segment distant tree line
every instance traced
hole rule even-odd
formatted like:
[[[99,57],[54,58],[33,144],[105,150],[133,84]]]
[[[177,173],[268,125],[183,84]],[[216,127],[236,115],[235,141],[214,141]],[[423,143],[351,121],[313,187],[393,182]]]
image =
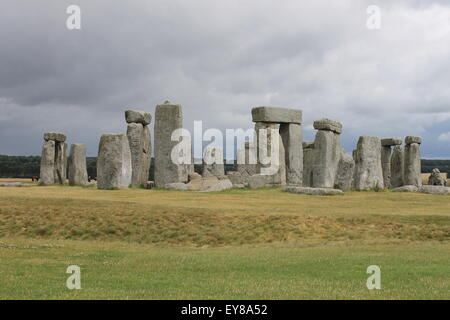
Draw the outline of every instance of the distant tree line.
[[[14,156],[0,155],[0,178],[30,178],[34,176],[39,176],[40,166],[40,156]],[[432,169],[437,168],[442,172],[450,173],[450,160],[442,160],[422,159],[422,173],[430,173]],[[90,177],[96,177],[96,165],[97,157],[87,157],[87,170]],[[154,160],[152,157],[149,179],[153,181],[153,174]],[[225,170],[228,171],[234,170],[234,164],[225,164]],[[201,165],[195,165],[195,171],[201,174]]]

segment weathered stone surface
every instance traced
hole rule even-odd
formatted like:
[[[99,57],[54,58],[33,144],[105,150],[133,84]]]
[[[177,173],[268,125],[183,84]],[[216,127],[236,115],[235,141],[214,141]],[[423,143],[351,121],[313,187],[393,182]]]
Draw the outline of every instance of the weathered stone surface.
[[[220,191],[229,189],[234,188],[230,180],[226,178],[220,179],[215,176],[209,176],[211,177],[206,177],[199,179],[193,180],[187,184],[188,191],[209,192]]]
[[[391,188],[395,188],[400,187],[404,185],[404,149],[402,146],[398,145],[394,146],[391,157],[391,167],[390,174],[391,172],[390,181]]]
[[[431,174],[428,180],[428,185],[446,186],[447,185],[447,181],[441,174],[439,169],[438,168],[434,168],[436,169],[433,169]]]
[[[64,184],[66,180],[67,157],[67,143],[65,142],[56,142],[55,145],[55,158],[54,173],[55,181],[53,182],[60,184]]]
[[[88,185],[88,179],[86,161],[86,146],[83,144],[72,144],[71,147],[68,165],[68,176],[70,185]]]
[[[225,174],[224,165],[223,149],[219,147],[215,146],[207,146],[204,151],[203,161],[202,174],[203,177],[218,176],[222,176]]]
[[[314,145],[313,175],[312,186],[318,188],[333,188],[334,186],[339,162],[341,155],[340,139],[338,134],[332,131],[318,130],[316,134]]]
[[[44,133],[44,140],[47,141],[63,142],[65,142],[67,138],[63,133],[51,132],[46,132],[48,133]]]
[[[246,188],[244,184],[233,184],[233,189],[244,189]]]
[[[236,170],[243,174],[245,171],[247,175],[253,175],[259,173],[259,168],[257,162],[257,147],[256,143],[247,141],[244,148],[237,150],[237,159]],[[255,136],[255,140],[257,140],[256,138]]]
[[[252,189],[256,189],[265,187],[267,183],[267,176],[258,174],[257,175],[253,175],[248,178],[248,187]]]
[[[284,123],[280,125],[279,131],[285,152],[285,162],[286,180],[286,184],[291,185],[302,185],[303,175],[303,164],[302,129],[300,124],[296,124],[292,123],[286,124]]]
[[[450,194],[450,187],[440,186],[423,185],[418,188],[418,192],[424,193],[435,194]]]
[[[303,142],[302,145],[303,149],[313,149],[314,147],[314,142]]]
[[[240,184],[244,184],[241,173],[237,171],[229,171],[227,174],[228,179],[232,182],[233,186],[236,185]]]
[[[294,123],[301,124],[302,120],[302,111],[297,109],[293,109],[274,107],[257,107],[252,109],[252,114],[253,122],[259,122],[282,123]]]
[[[401,145],[402,143],[402,139],[400,138],[384,138],[386,139],[381,139],[381,143],[383,147],[387,147]]]
[[[183,182],[187,182],[189,170],[187,170],[186,165],[179,164],[172,162],[171,155],[172,149],[180,142],[176,141],[171,141],[171,136],[174,130],[182,128],[183,124],[182,113],[182,107],[178,104],[172,104],[166,100],[166,103],[156,106],[155,117],[154,137],[155,145],[155,170],[154,174],[156,187],[163,187],[168,183]]]
[[[125,118],[127,123],[139,123],[145,126],[151,123],[151,118],[152,120],[151,114],[148,112],[136,110],[126,110],[125,113]]]
[[[302,182],[303,186],[307,187],[311,187],[313,184],[313,170],[314,166],[315,150],[312,148],[305,148],[307,149],[303,149],[303,177]]]
[[[339,160],[338,168],[335,181],[335,188],[345,191],[352,189],[354,173],[355,162],[352,156],[343,152],[342,151],[340,162]]]
[[[392,151],[390,146],[383,146],[383,144],[382,143],[381,152],[381,161],[382,165],[383,179],[385,188],[391,188],[391,157]]]
[[[407,136],[405,139],[405,143],[406,145],[414,143],[421,144],[422,142],[422,138],[417,136]]]
[[[417,186],[409,185],[405,185],[407,186],[403,186],[392,189],[393,192],[416,192],[418,191],[418,187]]]
[[[186,184],[181,182],[176,182],[178,183],[169,183],[164,186],[164,189],[170,190],[187,191],[188,189],[188,188]]]
[[[195,172],[191,173],[189,173],[188,176],[188,181],[192,181],[193,180],[202,178],[202,177],[199,173]]]
[[[44,185],[49,185],[54,184],[55,179],[54,175],[55,155],[55,141],[49,140],[44,142],[42,150],[40,169],[40,183]]]
[[[131,153],[132,165],[132,187],[145,187],[148,180],[149,174],[151,154],[151,150],[150,133],[149,128],[140,123],[129,123],[127,127],[127,136],[129,143]]]
[[[315,195],[340,195],[344,194],[342,190],[337,189],[325,188],[319,188],[303,187],[287,186],[282,189],[286,192],[294,193],[298,194]]]
[[[404,157],[404,185],[413,185],[420,186],[422,185],[421,168],[421,162],[420,145],[417,143],[410,143],[405,146]]]
[[[318,130],[322,130],[331,131],[335,133],[340,134],[342,133],[342,124],[336,121],[325,118],[323,118],[318,120],[314,121],[313,125],[314,129]]]
[[[355,169],[354,182],[356,190],[385,189],[384,188],[383,176],[381,162],[381,143],[379,137],[361,136],[358,141],[357,148],[355,154]]]
[[[257,122],[255,125],[255,132],[257,136],[257,146],[258,144],[257,160],[259,169],[258,173],[269,177],[266,180],[269,185],[286,185],[286,179],[285,151],[282,139],[279,133],[279,125],[274,123],[269,123]],[[278,148],[278,157],[272,157],[272,150],[277,153],[277,146]],[[266,130],[266,135],[260,133],[261,128]],[[262,152],[264,145],[268,149],[265,151],[266,155]],[[268,157],[269,163],[265,163],[264,157]],[[277,143],[271,139],[278,139],[278,143]],[[272,129],[274,134],[272,137]]]
[[[97,185],[98,189],[121,189],[128,188],[131,183],[132,173],[131,153],[127,136],[126,134],[103,134],[100,140],[97,163]]]

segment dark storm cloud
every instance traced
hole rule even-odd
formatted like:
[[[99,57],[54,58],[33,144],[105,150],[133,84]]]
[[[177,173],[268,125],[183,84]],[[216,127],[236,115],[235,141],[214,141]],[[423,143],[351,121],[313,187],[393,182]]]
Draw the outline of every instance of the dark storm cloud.
[[[271,105],[301,108],[304,112],[305,138],[313,139],[312,121],[324,115],[344,123],[343,143],[348,152],[353,148],[359,135],[395,136],[424,135],[423,151],[427,157],[450,157],[450,147],[445,134],[450,131],[450,66],[448,59],[450,48],[450,6],[444,1],[338,1],[326,0],[310,2],[293,0],[208,1],[204,0],[150,1],[29,1],[3,0],[0,16],[0,38],[2,45],[0,62],[0,154],[39,154],[43,131],[59,130],[67,133],[71,142],[85,142],[90,155],[95,155],[101,133],[125,131],[123,110],[131,106],[153,112],[155,105],[167,99],[183,104],[186,128],[191,128],[194,120],[204,120],[204,127],[231,128],[251,128],[250,108],[259,105]],[[69,4],[78,4],[82,11],[82,31],[70,31],[65,27],[66,9]],[[382,30],[371,31],[366,28],[366,7],[372,3],[381,7]]]

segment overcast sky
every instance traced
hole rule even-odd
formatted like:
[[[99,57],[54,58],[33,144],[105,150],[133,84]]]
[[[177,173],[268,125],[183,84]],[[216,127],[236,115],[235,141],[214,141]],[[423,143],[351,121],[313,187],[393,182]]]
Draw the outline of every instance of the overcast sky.
[[[96,156],[100,134],[127,131],[123,110],[131,108],[146,110],[154,114],[155,105],[168,99],[183,106],[185,128],[191,129],[195,120],[203,120],[203,128],[252,128],[250,108],[257,106],[276,106],[302,109],[305,140],[312,140],[315,133],[311,123],[322,116],[343,122],[342,142],[348,153],[354,148],[359,136],[399,137],[418,135],[423,137],[422,153],[425,158],[450,158],[450,1],[393,0],[319,0],[311,1],[289,0],[190,0],[126,1],[2,0],[0,15],[0,154],[21,155],[40,155],[44,131],[59,131],[67,134],[71,143],[86,143],[89,155]],[[67,6],[75,4],[81,7],[81,30],[67,30]],[[368,5],[377,5],[381,11],[381,30],[371,30],[366,27]]]

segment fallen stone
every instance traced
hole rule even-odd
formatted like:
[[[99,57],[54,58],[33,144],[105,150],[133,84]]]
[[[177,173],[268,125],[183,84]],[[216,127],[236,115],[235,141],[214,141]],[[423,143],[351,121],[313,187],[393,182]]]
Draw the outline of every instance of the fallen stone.
[[[258,174],[254,175],[253,175],[248,178],[248,187],[251,189],[256,189],[265,187],[267,182],[267,176]]]
[[[381,161],[381,143],[379,137],[361,136],[358,141],[357,148],[355,154],[355,172],[354,179],[355,189],[359,191],[375,189],[384,189],[384,185]]]
[[[232,182],[233,186],[235,185],[242,184],[243,184],[242,177],[241,173],[236,171],[229,171],[227,174],[228,179]]]
[[[314,195],[343,195],[344,193],[343,191],[338,189],[324,188],[299,187],[291,186],[287,186],[285,187],[284,187],[283,191],[293,193],[299,194]]]
[[[406,145],[414,143],[420,144],[422,143],[422,139],[421,137],[413,136],[407,136],[405,139],[405,143]]]
[[[72,144],[71,147],[68,166],[68,176],[70,185],[88,185],[88,179],[86,161],[86,146],[83,144]]]
[[[188,181],[191,181],[197,179],[201,179],[202,177],[199,173],[195,172],[191,173],[189,173],[188,176]]]
[[[145,126],[150,124],[152,118],[150,113],[148,112],[136,110],[126,110],[125,113],[126,122],[129,123],[139,123]]]
[[[47,141],[64,142],[66,141],[67,137],[63,133],[51,132],[46,132],[48,133],[44,133],[44,140]]]
[[[450,187],[438,186],[426,185],[424,185],[418,188],[418,192],[422,193],[435,194],[450,194]]]
[[[97,185],[98,189],[123,189],[128,188],[131,183],[132,173],[132,169],[131,154],[128,139],[126,134],[103,134],[100,140],[97,164]]]
[[[244,184],[233,184],[233,189],[244,189],[246,188]]]
[[[416,192],[418,191],[418,187],[413,185],[405,185],[407,186],[403,186],[392,189],[393,192]]]
[[[253,122],[259,122],[282,123],[294,123],[301,124],[302,120],[302,110],[284,108],[274,107],[257,107],[252,109],[252,116]]]
[[[325,118],[323,118],[318,120],[314,121],[313,125],[314,129],[318,130],[322,130],[331,131],[335,133],[340,134],[342,133],[342,124],[336,121]]]
[[[220,191],[225,190],[233,188],[232,182],[228,179],[219,179],[215,175],[210,177],[204,177],[200,179],[196,179],[189,182],[186,186],[189,191],[207,192]]]
[[[400,145],[402,144],[402,139],[400,138],[384,138],[386,139],[381,139],[381,143],[383,147],[388,147]]]
[[[170,190],[187,191],[188,189],[188,188],[186,184],[181,182],[176,182],[178,183],[169,183],[164,186],[165,189]]]

